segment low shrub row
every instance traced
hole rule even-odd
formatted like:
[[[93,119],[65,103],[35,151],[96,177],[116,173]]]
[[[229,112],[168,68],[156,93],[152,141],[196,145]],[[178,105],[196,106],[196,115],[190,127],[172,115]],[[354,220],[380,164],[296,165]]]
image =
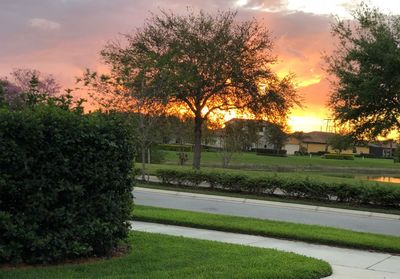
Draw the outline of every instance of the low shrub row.
[[[250,193],[261,195],[268,195],[279,194],[290,197],[326,201],[332,200],[333,201],[351,204],[365,204],[384,207],[400,207],[400,187],[377,185],[366,185],[361,183],[348,184],[350,183],[326,183],[319,181],[315,181],[309,178],[299,178],[301,177],[285,178],[275,174],[257,178],[253,178],[243,175],[239,175],[216,172],[184,171],[172,170],[157,170],[156,174],[163,184],[173,184],[181,186],[198,186],[202,183],[206,183],[211,189],[219,189],[227,191]]]
[[[187,145],[173,144],[159,144],[157,147],[158,149],[168,151],[185,152],[191,152],[193,149],[191,145]]]
[[[255,151],[257,155],[277,156],[283,157],[287,156],[287,151],[282,149],[283,150],[267,149],[253,149],[253,151]]]
[[[328,159],[345,160],[354,160],[354,156],[351,154],[326,154],[322,156],[323,158]]]
[[[374,154],[365,153],[361,153],[359,154],[355,154],[354,156],[358,158],[379,158]]]

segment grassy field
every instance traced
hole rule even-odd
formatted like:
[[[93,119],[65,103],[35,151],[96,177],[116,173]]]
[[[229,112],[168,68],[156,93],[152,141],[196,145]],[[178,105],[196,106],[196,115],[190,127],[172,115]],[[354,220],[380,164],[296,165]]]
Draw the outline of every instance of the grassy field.
[[[146,233],[135,232],[130,235],[130,243],[133,249],[129,254],[121,257],[79,264],[70,264],[57,266],[13,269],[0,269],[0,278],[28,279],[101,278],[138,278],[142,279],[187,278],[249,278],[282,279],[308,279],[321,278],[331,274],[331,267],[327,263],[320,260],[309,258],[291,253],[280,252],[275,250],[250,247],[208,241]]]
[[[144,206],[135,206],[133,213],[133,219],[138,220],[201,228],[266,236],[294,240],[298,240],[311,243],[316,243],[336,246],[379,251],[386,252],[400,253],[400,237],[358,232],[342,229],[312,225],[297,224],[293,223],[232,216],[187,211]]]
[[[398,170],[400,175],[400,164],[394,164],[392,159],[355,158],[355,160],[342,160],[324,159],[319,156],[314,156],[311,158],[307,156],[293,156],[283,157],[263,156],[257,155],[252,152],[244,152],[242,153],[234,154],[231,163],[232,167],[248,166],[271,168],[277,168],[310,169],[320,169],[325,167],[340,168],[368,168],[381,169]],[[202,152],[202,165],[221,165],[221,158],[218,152]],[[177,152],[171,151],[163,151],[165,154],[166,164],[178,164],[178,159]],[[189,152],[189,165],[192,160],[194,153]]]
[[[251,177],[261,177],[267,175],[277,175],[284,178],[293,179],[297,178],[302,179],[309,178],[315,181],[319,181],[327,183],[347,183],[351,184],[356,183],[361,183],[367,185],[386,185],[399,186],[400,184],[395,183],[379,182],[364,180],[353,178],[348,178],[345,174],[342,178],[339,174],[329,174],[314,172],[281,172],[277,173],[269,171],[254,170],[248,169],[231,169],[211,167],[202,167],[202,171],[219,171],[227,173],[236,174],[240,174],[245,175]],[[148,173],[154,175],[157,169],[165,169],[192,170],[192,167],[189,165],[179,166],[181,165],[163,164],[148,164],[146,166]]]

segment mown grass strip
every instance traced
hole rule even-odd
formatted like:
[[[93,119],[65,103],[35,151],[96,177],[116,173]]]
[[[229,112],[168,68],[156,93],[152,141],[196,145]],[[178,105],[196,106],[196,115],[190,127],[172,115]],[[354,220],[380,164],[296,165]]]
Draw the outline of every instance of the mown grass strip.
[[[329,275],[333,272],[327,262],[294,254],[268,249],[258,248],[171,236],[139,232],[135,232],[130,235],[129,241],[132,249],[126,256],[80,264],[72,264],[56,266],[12,269],[0,269],[0,278],[27,279],[36,279],[99,278],[139,278],[143,279],[186,278],[245,278],[286,279],[318,279]]]
[[[294,240],[304,241],[310,243],[321,244],[366,250],[372,250],[381,252],[400,253],[400,237],[377,234],[358,232],[342,229],[312,225],[299,224],[286,222],[265,220],[250,218],[196,212],[137,205],[133,212],[133,219],[136,220],[168,224],[232,232]]]

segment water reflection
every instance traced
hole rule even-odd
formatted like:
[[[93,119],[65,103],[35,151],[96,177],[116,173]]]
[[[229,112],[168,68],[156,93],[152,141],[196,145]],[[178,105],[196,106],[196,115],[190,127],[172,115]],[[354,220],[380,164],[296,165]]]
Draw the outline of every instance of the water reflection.
[[[395,183],[399,183],[400,185],[400,177],[382,176],[366,176],[367,180],[381,182]]]

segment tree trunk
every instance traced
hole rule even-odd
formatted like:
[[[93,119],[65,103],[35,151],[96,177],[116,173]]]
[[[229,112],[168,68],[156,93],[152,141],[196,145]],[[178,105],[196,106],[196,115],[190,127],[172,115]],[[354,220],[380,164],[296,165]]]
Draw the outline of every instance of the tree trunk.
[[[145,173],[146,156],[146,149],[144,146],[141,148],[142,162],[142,180],[144,181],[146,180]]]
[[[193,164],[193,168],[197,170],[201,169],[200,168],[201,156],[201,148],[202,128],[202,120],[201,116],[197,115],[196,114],[194,121],[194,149]]]

